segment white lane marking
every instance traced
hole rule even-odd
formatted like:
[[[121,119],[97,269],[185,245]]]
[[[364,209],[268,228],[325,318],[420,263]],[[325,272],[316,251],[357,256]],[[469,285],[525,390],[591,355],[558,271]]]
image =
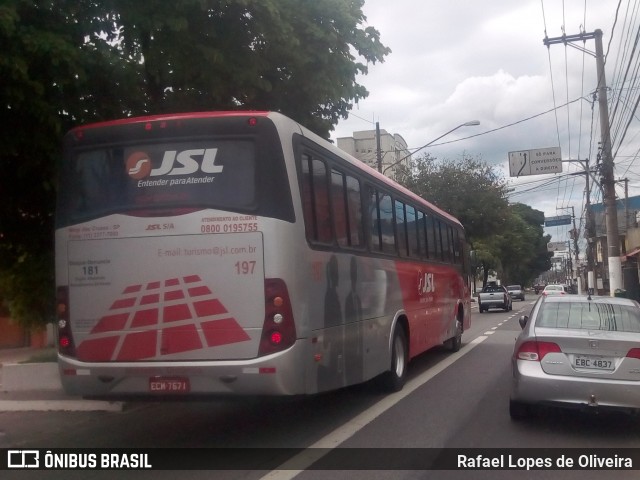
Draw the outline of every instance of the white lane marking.
[[[379,416],[443,371],[488,338],[484,335],[476,338],[467,345],[457,352],[452,354],[432,368],[406,383],[402,391],[388,395],[372,406],[290,459],[282,464],[276,469],[263,476],[260,480],[291,480],[305,469],[290,470],[286,468],[290,465],[309,467],[327,453],[327,449],[331,449],[337,447]]]

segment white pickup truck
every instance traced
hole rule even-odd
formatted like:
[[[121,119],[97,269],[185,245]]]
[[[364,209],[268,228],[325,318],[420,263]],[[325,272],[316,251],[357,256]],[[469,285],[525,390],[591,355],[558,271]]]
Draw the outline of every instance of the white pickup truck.
[[[482,313],[491,309],[499,308],[508,311],[512,310],[512,300],[511,296],[505,287],[500,285],[486,285],[479,294],[478,297],[479,312]]]

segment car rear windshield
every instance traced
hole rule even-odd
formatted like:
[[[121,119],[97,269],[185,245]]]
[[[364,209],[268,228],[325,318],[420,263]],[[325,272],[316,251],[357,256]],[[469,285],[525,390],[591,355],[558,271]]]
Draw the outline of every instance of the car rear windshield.
[[[581,302],[564,303],[554,302],[543,304],[540,309],[536,323],[536,327],[588,330],[597,330],[631,332],[640,333],[640,309],[634,306],[605,303]]]
[[[521,286],[517,285],[510,285],[512,286],[507,286],[507,289],[510,290],[521,290]]]
[[[488,286],[483,289],[483,292],[487,293],[498,292],[503,292],[503,288],[499,286]]]

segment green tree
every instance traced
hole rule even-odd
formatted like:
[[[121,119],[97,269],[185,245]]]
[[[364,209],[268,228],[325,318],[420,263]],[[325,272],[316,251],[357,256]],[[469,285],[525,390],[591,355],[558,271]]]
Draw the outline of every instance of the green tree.
[[[509,226],[502,237],[501,254],[502,276],[505,282],[512,284],[530,285],[537,276],[551,267],[550,260],[551,255],[546,246],[551,236],[545,236],[543,231],[544,213],[521,203],[517,203],[509,206],[510,217],[508,222]]]
[[[53,217],[55,193],[55,166],[60,156],[60,141],[64,131],[77,124],[138,114],[150,114],[174,111],[234,109],[264,109],[282,111],[326,138],[339,119],[346,116],[352,105],[369,93],[355,81],[358,74],[367,74],[367,66],[383,59],[391,51],[380,42],[378,30],[365,24],[361,0],[180,0],[176,2],[115,0],[4,0],[0,6],[0,119],[4,127],[0,133],[0,296],[9,306],[14,317],[26,323],[41,323],[53,313]]]
[[[495,168],[478,159],[466,155],[457,161],[441,161],[427,154],[417,159],[411,169],[405,169],[400,175],[403,184],[416,193],[459,219],[465,228],[469,240],[475,253],[476,265],[485,285],[490,273],[495,272],[508,282],[526,285],[540,273],[547,270],[550,266],[546,245],[550,239],[543,234],[544,213],[522,204],[508,205],[507,184]]]
[[[414,161],[413,167],[400,174],[401,183],[411,190],[442,209],[456,216],[464,226],[468,237],[471,242],[489,237],[504,228],[508,217],[508,202],[506,196],[507,184],[495,169],[481,160],[467,155],[456,161],[441,161],[426,154]]]
[[[551,238],[551,235],[544,235],[544,213],[521,203],[510,205],[511,216],[517,228],[510,228],[512,238],[508,239],[516,247],[506,250],[502,265],[506,265],[505,274],[508,282],[525,286],[532,284],[534,279],[551,268],[551,258],[553,254],[547,250],[547,245]]]
[[[113,77],[107,49],[86,43],[83,32],[68,2],[35,2],[23,0],[6,0],[0,7],[0,97],[1,101],[0,120],[4,128],[0,130],[0,296],[9,307],[13,316],[26,324],[40,323],[53,313],[53,209],[55,194],[55,165],[60,153],[61,134],[75,122],[98,118],[96,105],[105,104],[102,114],[107,115],[111,104],[98,97],[98,93],[111,96]]]
[[[354,103],[368,95],[366,89],[355,81],[358,74],[367,74],[367,64],[383,60],[390,50],[380,42],[378,30],[370,26],[362,27],[366,19],[362,12],[363,0],[182,0],[178,3],[159,0],[136,2],[128,0],[108,0],[100,3],[102,10],[97,17],[99,29],[109,41],[116,42],[123,58],[139,64],[138,78],[146,112],[171,112],[198,109],[264,109],[281,111],[326,138],[340,118],[345,118]]]

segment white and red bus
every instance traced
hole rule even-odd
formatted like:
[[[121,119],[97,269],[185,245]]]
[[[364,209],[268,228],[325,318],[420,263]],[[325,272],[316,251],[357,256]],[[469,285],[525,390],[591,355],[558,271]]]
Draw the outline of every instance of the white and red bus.
[[[65,136],[56,219],[56,272],[59,366],[63,386],[69,393],[100,397],[124,397],[142,395],[259,394],[277,395],[314,394],[380,377],[387,389],[402,389],[409,359],[443,342],[454,350],[460,349],[462,332],[470,325],[470,269],[463,227],[456,219],[343,152],[284,115],[270,112],[211,112],[131,118],[77,127]]]

